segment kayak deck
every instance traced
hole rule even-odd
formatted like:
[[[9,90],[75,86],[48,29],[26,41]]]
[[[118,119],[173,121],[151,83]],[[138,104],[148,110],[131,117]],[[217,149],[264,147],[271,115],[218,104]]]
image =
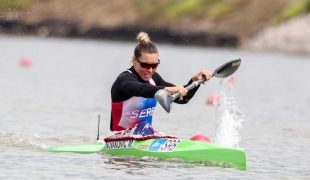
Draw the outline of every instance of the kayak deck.
[[[139,157],[150,156],[167,159],[178,158],[187,161],[203,161],[214,162],[218,164],[227,163],[233,167],[242,170],[246,170],[246,155],[244,151],[240,149],[225,147],[207,143],[195,141],[177,139],[161,138],[156,139],[142,140],[141,141],[135,140],[131,140],[113,141],[107,142],[103,149],[100,151],[113,155],[130,155]],[[103,143],[97,140],[97,145],[102,144]]]

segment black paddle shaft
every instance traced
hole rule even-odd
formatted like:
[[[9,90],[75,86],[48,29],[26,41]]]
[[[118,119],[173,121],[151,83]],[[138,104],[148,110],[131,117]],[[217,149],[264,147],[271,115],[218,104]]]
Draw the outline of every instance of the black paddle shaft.
[[[206,78],[204,75],[202,78],[198,80],[193,82],[189,85],[185,88],[188,90],[188,91],[194,88],[199,85],[206,80]],[[181,94],[182,93],[178,92],[172,95],[172,99],[174,100],[180,96]]]
[[[213,77],[225,78],[233,74],[239,67],[241,63],[241,58],[234,60],[228,62],[224,64],[218,68],[213,72],[212,77],[215,76]],[[185,88],[188,90],[188,91],[196,87],[206,80],[206,78],[204,75],[202,78],[196,81],[195,81]],[[172,99],[174,100],[180,96],[181,94],[182,93],[178,92],[172,95]]]

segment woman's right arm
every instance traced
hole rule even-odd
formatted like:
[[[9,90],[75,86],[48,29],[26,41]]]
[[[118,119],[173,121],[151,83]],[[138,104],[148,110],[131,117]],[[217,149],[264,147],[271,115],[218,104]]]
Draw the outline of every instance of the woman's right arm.
[[[165,87],[163,88],[168,91],[171,95],[176,93],[178,92],[182,93],[182,96],[179,96],[179,98],[175,99],[174,102],[180,104],[185,104],[193,97],[197,90],[198,90],[199,86],[196,87],[189,91],[188,92],[186,88],[184,88],[193,82],[192,80],[189,81],[187,85],[181,86],[182,85],[177,86],[171,83],[165,81],[160,75],[156,73],[156,77],[154,73],[154,78],[156,78],[158,84]]]

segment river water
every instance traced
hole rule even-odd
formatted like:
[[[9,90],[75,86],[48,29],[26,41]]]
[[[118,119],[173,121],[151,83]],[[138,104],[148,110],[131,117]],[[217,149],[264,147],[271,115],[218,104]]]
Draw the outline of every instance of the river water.
[[[227,61],[242,58],[241,66],[234,75],[236,80],[231,89],[238,109],[244,116],[237,132],[239,139],[237,146],[247,152],[247,171],[242,171],[232,168],[214,167],[177,161],[158,160],[150,158],[133,158],[115,157],[104,154],[49,153],[44,151],[46,147],[67,145],[90,144],[95,142],[97,135],[98,114],[101,118],[100,127],[100,140],[108,135],[110,112],[110,87],[119,73],[129,67],[135,43],[73,39],[59,39],[11,36],[0,36],[0,179],[144,179],[149,178],[172,179],[229,179],[234,178],[257,179],[268,178],[285,179],[310,178],[310,110],[310,87],[309,78],[310,56],[268,53],[264,52],[252,52],[230,49],[176,46],[157,43],[161,62],[157,71],[168,81],[181,85],[186,83],[194,74],[203,69],[214,70]],[[212,78],[206,85],[202,86],[191,101],[186,105],[174,105],[169,115],[158,104],[152,124],[157,130],[186,139],[195,134],[206,134],[212,141],[215,137],[216,107],[206,104],[207,98],[219,90],[220,78]],[[29,58],[33,64],[29,67],[23,67],[20,63],[23,58]],[[231,138],[229,134],[221,140]]]

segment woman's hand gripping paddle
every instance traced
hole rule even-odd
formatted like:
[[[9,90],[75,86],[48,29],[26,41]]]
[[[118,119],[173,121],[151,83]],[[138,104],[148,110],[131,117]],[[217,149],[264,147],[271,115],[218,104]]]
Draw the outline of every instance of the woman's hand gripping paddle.
[[[239,67],[241,63],[241,59],[238,59],[227,62],[218,68],[213,72],[212,77],[225,78],[233,74]],[[168,113],[171,111],[172,105],[173,100],[174,100],[180,96],[180,93],[178,92],[172,95],[167,91],[163,89],[162,89],[156,92],[154,97],[158,102]],[[188,91],[199,85],[206,80],[205,77],[201,79],[196,81],[195,81],[185,88],[188,90]]]

